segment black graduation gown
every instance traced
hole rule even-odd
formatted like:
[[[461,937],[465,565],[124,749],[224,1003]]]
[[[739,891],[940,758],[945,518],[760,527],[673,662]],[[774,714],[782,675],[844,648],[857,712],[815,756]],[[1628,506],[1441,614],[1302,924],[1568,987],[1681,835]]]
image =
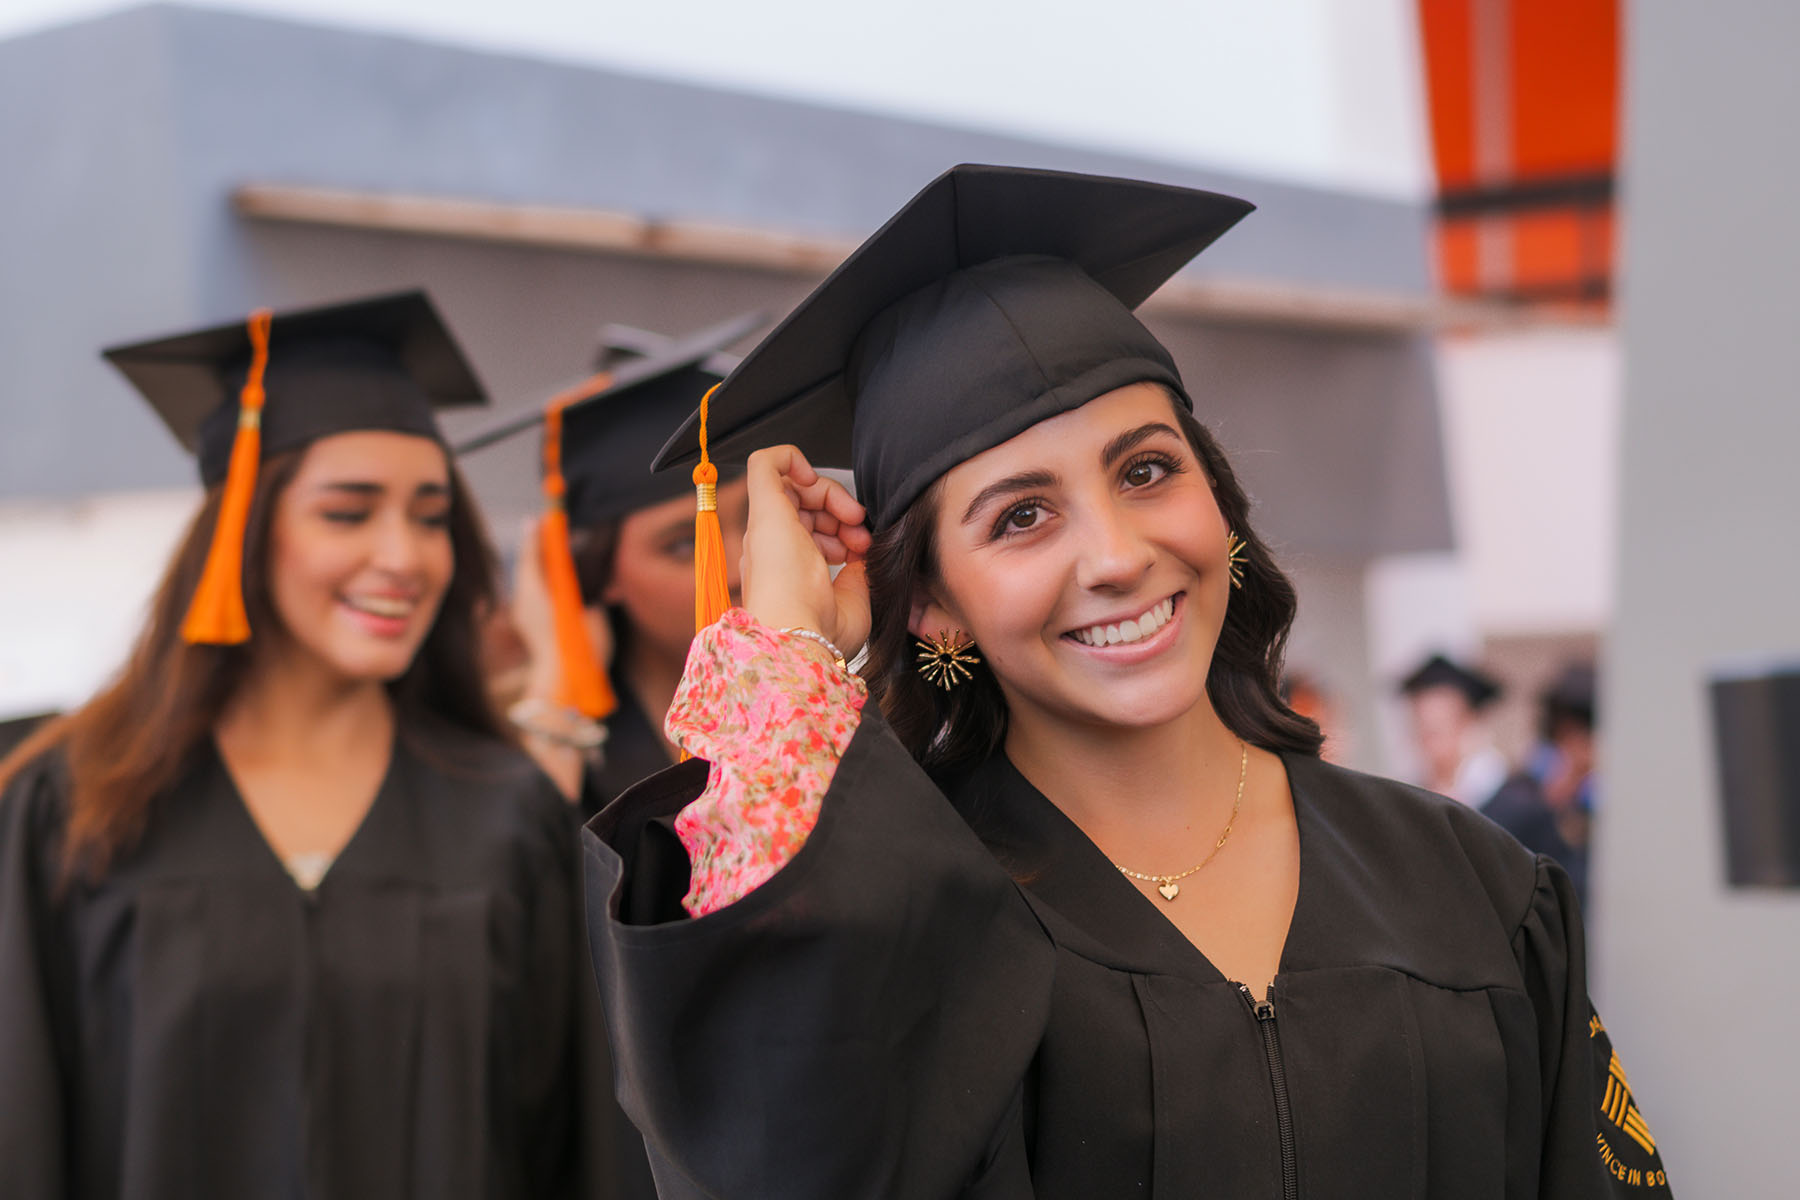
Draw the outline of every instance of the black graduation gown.
[[[584,820],[592,817],[633,784],[670,766],[664,741],[623,679],[611,680],[619,705],[606,721],[608,734],[600,767],[584,770],[578,808]],[[595,1195],[625,1200],[656,1200],[656,1191],[640,1134],[608,1091],[602,1112],[596,1113],[585,1128],[589,1159],[601,1170],[592,1190]],[[613,1074],[612,1058],[604,1036],[589,1036],[588,1073],[594,1077],[611,1081]],[[601,1001],[590,971],[583,971],[583,1015],[600,1035]]]
[[[679,920],[687,864],[666,820],[704,786],[704,767],[690,762],[636,788],[590,824],[585,843],[590,936],[621,1064],[621,1100],[645,1132],[664,1197],[1000,1197],[1045,1200],[1102,1197],[1560,1198],[1664,1195],[1652,1142],[1585,994],[1580,922],[1563,873],[1463,806],[1303,757],[1286,757],[1301,843],[1300,894],[1278,976],[1266,1001],[1227,980],[1002,756],[938,791],[870,709],[838,769],[809,842],[779,874],[739,903],[697,920]]]
[[[520,751],[460,733],[429,734],[407,727],[398,738],[389,768],[365,820],[312,894],[298,888],[259,832],[209,740],[180,784],[159,799],[147,837],[97,885],[57,885],[67,788],[56,754],[28,768],[0,800],[0,1188],[8,1197],[503,1197],[565,1196],[576,1186],[582,1100],[575,1009],[581,957],[571,810]]]
[[[607,734],[601,766],[584,772],[580,802],[584,819],[590,818],[636,783],[667,768],[671,761],[657,722],[653,724],[624,680],[613,678],[613,686],[618,703],[616,709],[606,720]]]

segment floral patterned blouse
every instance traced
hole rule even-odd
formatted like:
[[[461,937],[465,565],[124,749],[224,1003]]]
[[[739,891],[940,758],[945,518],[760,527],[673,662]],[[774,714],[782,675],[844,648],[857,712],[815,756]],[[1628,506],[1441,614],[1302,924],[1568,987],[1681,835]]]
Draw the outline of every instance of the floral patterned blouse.
[[[690,888],[682,902],[691,915],[701,916],[735,902],[769,879],[798,852],[816,823],[822,799],[858,725],[867,694],[862,680],[831,663],[817,642],[769,629],[736,607],[696,636],[665,727],[670,740],[711,764],[706,790],[677,816],[674,827],[691,860]]]

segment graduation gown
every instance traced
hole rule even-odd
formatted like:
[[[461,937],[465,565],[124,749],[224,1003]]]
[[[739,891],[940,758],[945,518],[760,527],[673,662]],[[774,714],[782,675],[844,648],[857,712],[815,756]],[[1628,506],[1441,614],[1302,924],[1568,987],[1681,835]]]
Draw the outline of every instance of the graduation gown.
[[[584,966],[582,984],[583,1018],[590,1023],[586,1069],[592,1077],[608,1081],[605,1102],[583,1129],[588,1155],[598,1172],[589,1194],[624,1200],[656,1200],[656,1190],[639,1132],[612,1097],[613,1060],[602,1028],[601,1001],[590,970]],[[646,715],[626,682],[616,677],[611,681],[619,705],[607,720],[607,738],[600,767],[584,770],[578,808],[584,820],[592,817],[633,784],[670,766],[662,735]]]
[[[615,798],[640,781],[670,766],[669,754],[660,731],[660,721],[655,722],[643,711],[630,687],[622,679],[614,678],[612,682],[618,705],[606,721],[607,734],[601,766],[584,772],[580,802],[584,819],[591,818]]]
[[[0,801],[0,1171],[8,1197],[535,1197],[567,1195],[575,1185],[582,1101],[575,1010],[580,957],[574,822],[568,807],[522,752],[466,733],[402,728],[388,770],[367,816],[313,893],[300,890],[262,837],[209,739],[180,783],[157,801],[146,837],[96,885],[58,886],[67,786],[56,754],[28,767]]]
[[[1509,1200],[1665,1194],[1652,1140],[1585,992],[1580,920],[1564,874],[1461,805],[1301,756],[1285,756],[1301,841],[1300,889],[1290,932],[1270,994],[1256,997],[1220,974],[1003,755],[939,788],[918,769],[871,706],[838,768],[807,843],[779,873],[739,902],[695,920],[681,919],[688,864],[668,820],[704,786],[704,764],[687,763],[644,783],[590,823],[585,841],[589,928],[620,1065],[621,1102],[643,1128],[664,1197],[963,1197],[1059,1200],[1100,1196]]]

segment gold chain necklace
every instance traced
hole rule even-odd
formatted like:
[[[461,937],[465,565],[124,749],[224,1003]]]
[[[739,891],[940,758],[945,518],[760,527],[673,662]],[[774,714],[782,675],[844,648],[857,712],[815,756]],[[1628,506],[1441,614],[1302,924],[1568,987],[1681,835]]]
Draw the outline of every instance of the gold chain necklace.
[[[1195,866],[1178,874],[1160,875],[1140,873],[1116,863],[1112,863],[1124,875],[1137,880],[1156,883],[1158,891],[1166,901],[1173,902],[1181,892],[1178,881],[1199,872],[1210,863],[1224,845],[1230,834],[1240,811],[1247,775],[1247,745],[1240,738],[1240,775],[1232,812],[1227,824],[1205,859]]]

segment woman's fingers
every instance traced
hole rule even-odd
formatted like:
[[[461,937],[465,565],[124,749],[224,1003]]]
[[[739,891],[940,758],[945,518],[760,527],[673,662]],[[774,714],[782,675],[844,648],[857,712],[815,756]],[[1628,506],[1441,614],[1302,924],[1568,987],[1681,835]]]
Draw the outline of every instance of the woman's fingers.
[[[758,451],[750,457],[746,472],[751,503],[742,561],[743,603],[758,619],[777,628],[799,626],[815,629],[836,640],[846,631],[856,645],[868,636],[867,596],[859,560],[871,544],[864,509],[841,483],[817,472],[795,446],[780,446]],[[831,568],[849,577],[834,583]]]
[[[858,523],[853,525],[840,526],[837,536],[853,554],[860,556],[867,553],[872,546],[873,536],[864,524]]]
[[[854,499],[842,484],[827,477],[817,477],[813,483],[796,486],[797,508],[829,517],[834,521],[847,525],[859,524],[867,518],[863,506]]]
[[[819,477],[799,449],[791,445],[780,445],[759,450],[751,454],[746,465],[746,477],[752,489],[766,489],[781,483],[799,488],[815,483]]]

